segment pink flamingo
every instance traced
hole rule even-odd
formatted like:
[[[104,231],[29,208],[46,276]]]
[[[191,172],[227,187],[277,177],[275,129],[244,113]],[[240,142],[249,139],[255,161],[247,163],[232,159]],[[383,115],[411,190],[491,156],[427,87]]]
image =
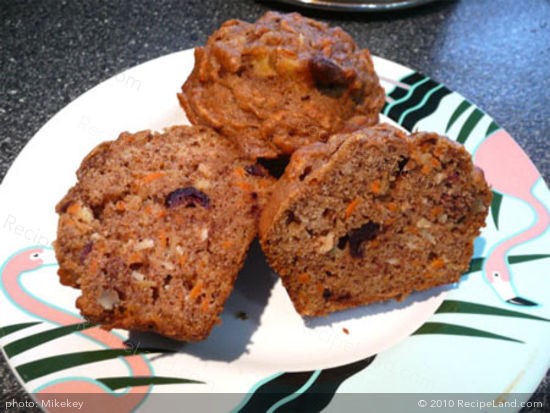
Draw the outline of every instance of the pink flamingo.
[[[50,248],[40,247],[31,247],[18,252],[8,260],[2,268],[1,278],[4,290],[13,303],[25,311],[45,320],[62,325],[68,325],[83,322],[82,318],[76,316],[51,307],[31,296],[22,289],[19,280],[23,273],[36,270],[46,265],[54,265],[55,259],[53,252]],[[48,400],[50,394],[62,394],[77,393],[81,395],[94,392],[96,396],[91,395],[80,411],[97,412],[106,410],[104,403],[108,403],[109,410],[119,412],[132,411],[142,402],[149,390],[149,386],[134,386],[127,393],[119,394],[109,392],[105,395],[105,387],[96,382],[78,379],[54,383],[42,388],[37,395],[38,399]],[[114,335],[97,327],[79,332],[112,349],[126,349],[124,342]],[[144,358],[139,355],[130,355],[125,357],[133,376],[151,375],[152,371]],[[104,393],[101,398],[103,407],[98,406],[97,393]],[[66,411],[66,408],[52,408],[51,412]]]
[[[532,191],[540,176],[533,164],[519,146],[507,132],[500,129],[485,139],[480,145],[475,154],[475,163],[484,170],[486,179],[496,191],[521,199],[531,206],[535,215],[533,224],[521,232],[504,240],[492,249],[484,263],[482,270],[486,279],[501,299],[512,304],[528,306],[533,306],[537,304],[518,295],[512,282],[510,270],[507,261],[508,252],[515,246],[535,238],[544,233],[550,224],[550,214],[546,207],[533,195]]]
[[[380,81],[385,82],[394,86],[399,87],[405,90],[410,90],[411,86],[402,82],[400,82],[390,78],[382,76],[379,76]],[[385,99],[387,103],[393,103],[395,100],[386,94]]]

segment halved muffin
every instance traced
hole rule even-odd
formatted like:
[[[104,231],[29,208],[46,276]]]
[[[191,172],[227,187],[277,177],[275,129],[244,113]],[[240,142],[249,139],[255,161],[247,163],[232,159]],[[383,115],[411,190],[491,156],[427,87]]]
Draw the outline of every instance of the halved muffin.
[[[330,312],[389,299],[402,299],[412,292],[458,281],[461,275],[468,267],[473,251],[473,242],[484,225],[491,199],[491,192],[480,169],[474,167],[470,156],[463,146],[437,134],[421,132],[408,135],[387,124],[332,137],[327,143],[313,144],[300,149],[294,153],[284,174],[273,189],[273,193],[261,215],[259,231],[262,248],[270,264],[279,274],[297,311],[303,315],[324,315]]]
[[[163,134],[145,131],[134,134],[122,133],[117,140],[100,144],[83,161],[77,173],[78,182],[58,204],[59,222],[55,245],[61,282],[82,289],[77,305],[84,317],[107,328],[120,328],[155,332],[180,340],[200,340],[206,337],[216,322],[245,258],[247,250],[257,231],[257,221],[265,194],[272,182],[266,171],[243,157],[234,144],[207,128],[182,126],[169,128]]]

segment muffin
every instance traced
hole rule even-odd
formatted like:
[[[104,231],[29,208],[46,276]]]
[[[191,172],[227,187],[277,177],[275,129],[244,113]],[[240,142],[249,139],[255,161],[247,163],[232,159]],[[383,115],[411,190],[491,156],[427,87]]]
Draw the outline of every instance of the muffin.
[[[144,131],[133,134],[122,133],[117,140],[100,144],[83,161],[77,173],[78,181],[56,207],[59,218],[57,238],[55,245],[61,283],[82,289],[76,304],[84,317],[107,328],[118,328],[156,332],[171,338],[194,341],[205,339],[217,321],[243,262],[249,245],[256,234],[259,211],[272,180],[263,168],[242,157],[234,144],[207,128],[182,126],[169,128],[163,133]]]
[[[271,158],[290,154],[300,147],[318,141],[326,141],[331,134],[377,123],[379,112],[384,103],[384,93],[374,69],[368,49],[360,49],[351,37],[339,27],[330,27],[326,24],[302,16],[296,13],[288,14],[269,12],[254,23],[237,20],[229,20],[210,36],[205,47],[196,47],[194,69],[184,84],[178,97],[191,123],[210,126],[239,145],[250,158]]]
[[[401,300],[411,293],[458,281],[462,273],[467,270],[473,251],[473,242],[484,225],[491,199],[491,192],[480,169],[474,167],[470,156],[463,146],[437,134],[421,132],[408,135],[389,125],[379,125],[350,133],[335,135],[326,143],[317,143],[301,148],[294,153],[284,174],[274,187],[271,197],[261,215],[259,230],[261,246],[270,264],[278,273],[297,311],[304,316],[325,315],[330,312],[389,299]]]

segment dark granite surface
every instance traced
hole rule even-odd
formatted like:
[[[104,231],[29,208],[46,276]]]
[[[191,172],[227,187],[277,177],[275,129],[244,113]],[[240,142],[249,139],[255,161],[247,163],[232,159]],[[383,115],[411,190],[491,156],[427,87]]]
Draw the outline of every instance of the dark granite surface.
[[[0,0],[0,119],[2,127],[0,138],[0,177],[4,176],[14,159],[34,133],[59,110],[91,87],[123,70],[156,57],[203,43],[211,32],[228,18],[254,19],[270,8],[288,12],[296,9],[271,2],[258,2],[251,0],[203,0],[110,2],[84,1],[30,1]],[[550,3],[546,0],[464,0],[460,1],[443,1],[405,11],[382,14],[344,14],[304,11],[307,15],[340,25],[354,36],[361,46],[369,47],[372,53],[403,64],[428,75],[465,96],[488,113],[513,136],[531,158],[547,182],[550,177],[550,154],[548,140],[550,113],[550,70]],[[2,360],[0,367],[2,401],[15,397],[23,400],[27,397]],[[547,377],[533,398],[545,402],[546,409],[524,409],[535,412],[548,411],[550,386]]]

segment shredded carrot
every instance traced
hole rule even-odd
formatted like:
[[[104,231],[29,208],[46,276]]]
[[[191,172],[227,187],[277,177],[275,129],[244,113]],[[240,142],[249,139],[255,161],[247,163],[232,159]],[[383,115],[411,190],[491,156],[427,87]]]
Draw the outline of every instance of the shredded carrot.
[[[166,173],[164,172],[154,172],[156,173],[151,173],[142,177],[141,180],[144,183],[149,183],[166,175]]]
[[[188,255],[181,255],[179,258],[179,265],[182,266],[186,263],[188,257],[186,256]]]
[[[378,180],[374,180],[370,185],[371,192],[375,193],[376,194],[380,192],[381,188],[381,182]]]
[[[91,273],[96,273],[98,269],[99,265],[98,260],[96,259],[90,262],[89,268]]]
[[[443,208],[440,206],[435,206],[430,210],[430,214],[432,218],[435,218],[439,216],[443,213]]]
[[[130,254],[128,258],[128,264],[141,263],[143,258],[141,253],[139,252],[135,252],[131,254]]]
[[[165,230],[161,230],[158,235],[159,243],[161,247],[162,248],[166,248],[168,243],[168,235]]]
[[[354,199],[348,204],[348,205],[345,210],[345,219],[348,219],[352,214],[356,208],[360,201],[360,198],[358,197]]]
[[[121,211],[121,212],[126,210],[126,204],[122,201],[117,201],[116,205],[115,203],[115,208],[117,211]]]
[[[195,263],[199,272],[202,272],[206,270],[206,265],[204,261],[202,260]]]
[[[441,258],[436,258],[430,263],[430,267],[434,269],[439,269],[443,267],[444,265],[444,260]]]
[[[200,294],[202,289],[203,284],[202,281],[199,280],[195,285],[190,291],[189,293],[189,297],[192,299],[196,299]]]
[[[368,246],[373,248],[378,246],[380,245],[380,241],[378,239],[374,239],[370,241],[369,240]]]
[[[244,177],[245,175],[245,171],[243,167],[236,167],[238,168],[234,168],[236,169],[234,170],[236,174],[240,177]]]
[[[389,211],[396,212],[398,210],[398,206],[397,203],[393,202],[389,202],[386,206]]]
[[[67,209],[67,211],[69,214],[73,214],[73,215],[77,213],[81,208],[80,204],[76,203],[72,203]]]
[[[431,172],[432,168],[431,165],[427,164],[423,164],[422,169],[421,167],[421,172],[423,175],[427,175]]]
[[[266,188],[272,185],[273,185],[273,181],[269,179],[261,179],[258,183],[261,189],[262,188]]]
[[[309,274],[304,272],[304,273],[299,274],[297,278],[300,283],[305,283],[309,282],[311,278]]]
[[[236,183],[237,186],[243,190],[250,192],[252,191],[252,187],[249,183],[242,181],[240,181]]]
[[[157,218],[161,218],[166,215],[166,211],[163,209],[159,207],[155,208],[153,205],[149,204],[144,207],[144,209],[145,213],[149,215],[153,215],[157,217]]]
[[[437,158],[433,157],[431,160],[431,165],[435,168],[437,168],[441,166],[441,164]]]
[[[221,244],[222,248],[227,249],[231,248],[232,244],[233,246],[233,241],[227,240],[224,241],[223,240]]]
[[[209,303],[206,299],[201,302],[200,307],[201,312],[206,313],[208,313],[209,309]]]

